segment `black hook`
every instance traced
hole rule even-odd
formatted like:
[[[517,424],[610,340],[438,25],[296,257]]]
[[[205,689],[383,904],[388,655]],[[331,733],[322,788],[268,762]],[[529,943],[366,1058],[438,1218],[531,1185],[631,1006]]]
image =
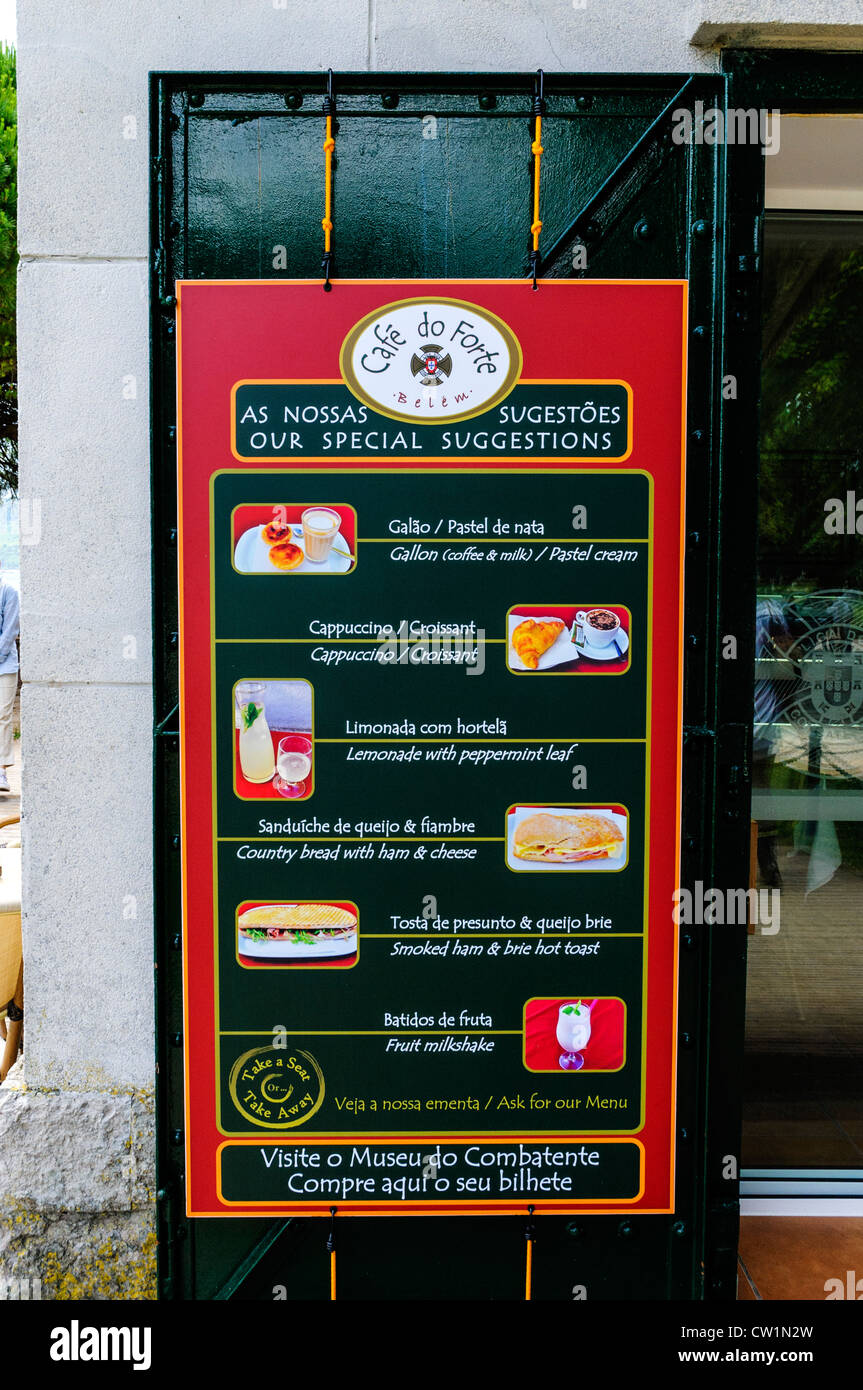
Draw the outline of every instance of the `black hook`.
[[[537,70],[534,87],[533,114],[542,116],[545,112],[544,91],[544,73],[541,68]]]
[[[525,1238],[526,1242],[533,1242],[536,1238],[536,1228],[533,1219],[535,1208],[532,1204],[527,1207],[528,1219],[525,1229]]]
[[[323,113],[328,116],[335,115],[336,109],[336,104],[333,89],[333,69],[328,68],[327,89],[323,102]]]
[[[321,267],[324,274],[324,281],[323,288],[325,292],[331,292],[332,288],[332,284],[330,283],[331,265],[334,253],[331,251],[324,252]]]
[[[336,1248],[335,1229],[335,1222],[337,1211],[336,1207],[330,1207],[331,1221],[331,1225],[327,1242],[327,1253],[332,1254]]]

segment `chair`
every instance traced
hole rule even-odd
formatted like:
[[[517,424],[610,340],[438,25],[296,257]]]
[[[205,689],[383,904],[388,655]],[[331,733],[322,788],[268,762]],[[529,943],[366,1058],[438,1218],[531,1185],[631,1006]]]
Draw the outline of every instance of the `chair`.
[[[0,1038],[5,1044],[0,1062],[0,1082],[4,1081],[19,1052],[23,1027],[23,966],[21,920],[21,847],[8,847],[0,850]],[[16,815],[0,820],[0,829],[19,821],[20,817]]]

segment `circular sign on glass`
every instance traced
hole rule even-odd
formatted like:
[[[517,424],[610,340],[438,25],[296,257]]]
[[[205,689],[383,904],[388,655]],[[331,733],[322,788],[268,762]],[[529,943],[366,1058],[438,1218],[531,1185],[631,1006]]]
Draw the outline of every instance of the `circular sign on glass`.
[[[441,298],[418,298],[393,302],[367,315],[350,330],[342,345],[339,364],[346,385],[358,399],[378,414],[409,423],[430,424],[461,421],[484,413],[504,399],[516,385],[522,370],[522,354],[519,342],[509,327],[497,316],[470,302]]]

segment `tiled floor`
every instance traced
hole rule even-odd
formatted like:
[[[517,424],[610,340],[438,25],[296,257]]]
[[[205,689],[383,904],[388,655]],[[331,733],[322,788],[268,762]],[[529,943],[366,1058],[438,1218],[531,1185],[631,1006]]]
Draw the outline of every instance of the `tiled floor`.
[[[831,1288],[824,1288],[829,1280],[839,1279],[844,1289],[861,1281],[857,1297],[863,1300],[863,1218],[743,1216],[741,1220],[738,1296],[739,1300],[763,1300],[825,1301]]]
[[[754,932],[748,946],[742,1167],[746,1168],[817,1167],[863,1168],[863,932],[860,925],[863,902],[863,873],[849,864],[847,855],[856,848],[856,827],[840,826],[847,860],[843,861],[834,834],[832,858],[777,844],[777,867],[781,874],[781,926],[775,935]]]

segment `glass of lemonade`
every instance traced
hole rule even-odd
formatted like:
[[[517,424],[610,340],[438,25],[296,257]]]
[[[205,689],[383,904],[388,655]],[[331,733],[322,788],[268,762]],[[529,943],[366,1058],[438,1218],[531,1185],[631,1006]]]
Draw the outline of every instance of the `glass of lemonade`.
[[[282,796],[288,798],[297,798],[306,795],[306,780],[310,775],[312,767],[312,742],[302,735],[288,735],[279,740],[276,763],[276,773],[273,783],[275,789]]]
[[[340,527],[341,519],[337,512],[322,506],[314,506],[305,509],[301,515],[305,557],[310,563],[321,564],[328,560],[334,541]]]
[[[263,783],[272,779],[275,771],[275,761],[271,734],[267,721],[263,697],[265,690],[263,683],[249,681],[238,684],[236,695],[239,733],[238,748],[240,767],[245,780],[256,783]]]

